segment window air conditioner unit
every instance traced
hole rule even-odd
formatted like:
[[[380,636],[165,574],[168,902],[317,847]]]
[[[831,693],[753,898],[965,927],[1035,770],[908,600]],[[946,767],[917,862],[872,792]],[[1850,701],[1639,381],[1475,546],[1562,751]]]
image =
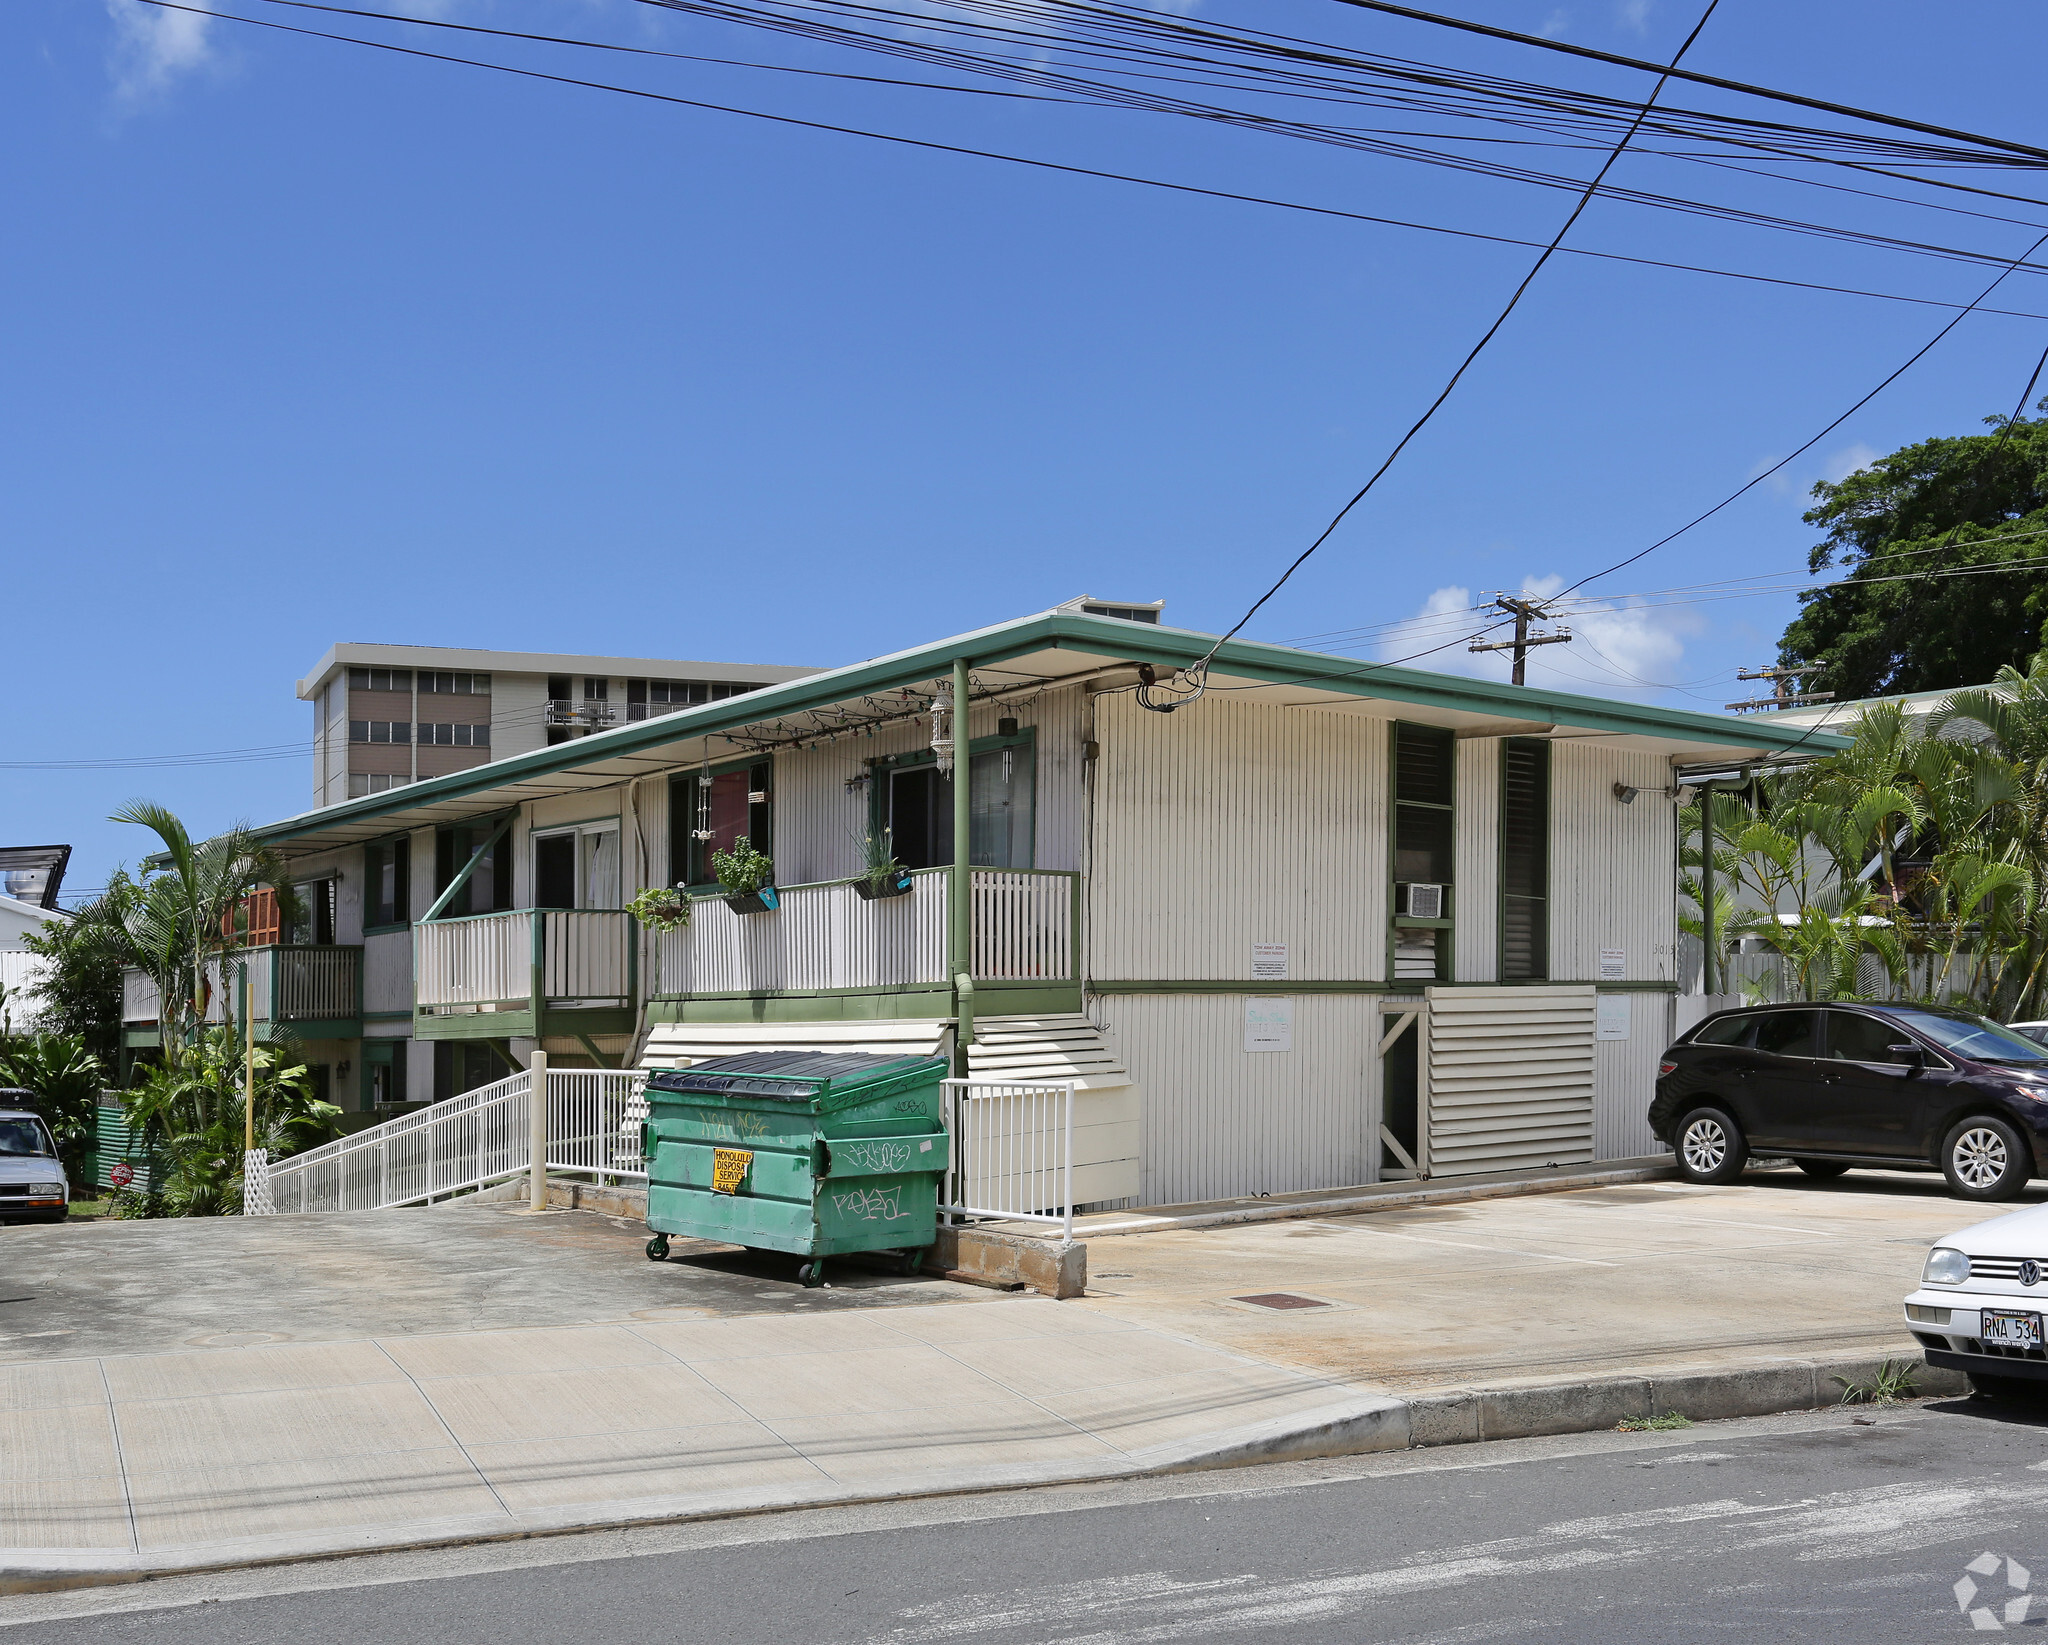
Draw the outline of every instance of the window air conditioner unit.
[[[1422,919],[1439,919],[1443,917],[1443,903],[1444,885],[1413,882],[1397,885],[1396,913],[1407,917]]]

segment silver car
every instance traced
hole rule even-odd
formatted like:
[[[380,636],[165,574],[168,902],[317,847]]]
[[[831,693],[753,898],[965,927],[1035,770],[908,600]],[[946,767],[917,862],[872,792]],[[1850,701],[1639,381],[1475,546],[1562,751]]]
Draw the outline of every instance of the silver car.
[[[37,1112],[21,1103],[24,1093],[0,1090],[0,1223],[22,1221],[63,1221],[68,1213],[68,1180],[49,1127]]]

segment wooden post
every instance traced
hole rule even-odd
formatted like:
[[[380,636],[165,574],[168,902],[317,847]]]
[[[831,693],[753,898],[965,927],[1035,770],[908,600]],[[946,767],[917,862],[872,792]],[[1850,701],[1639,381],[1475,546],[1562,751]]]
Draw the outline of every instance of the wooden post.
[[[538,1213],[547,1207],[546,1158],[548,1132],[548,1086],[547,1053],[537,1046],[531,1057],[529,1067],[530,1085],[529,1096],[530,1124],[529,1211]]]

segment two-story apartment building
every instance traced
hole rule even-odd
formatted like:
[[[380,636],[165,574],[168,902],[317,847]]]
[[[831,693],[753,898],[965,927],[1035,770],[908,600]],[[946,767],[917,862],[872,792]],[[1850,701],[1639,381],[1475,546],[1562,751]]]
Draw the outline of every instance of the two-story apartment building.
[[[1460,678],[1242,641],[1220,647],[1200,698],[1156,713],[1138,688],[1197,662],[1214,642],[1135,607],[1122,618],[1059,609],[324,807],[262,829],[334,919],[309,940],[361,950],[361,1019],[321,1025],[326,1055],[356,1064],[365,1094],[444,1095],[522,1063],[538,1044],[559,1064],[672,1063],[736,1048],[830,1044],[938,1050],[982,1076],[1075,1078],[1083,1090],[1082,1201],[1155,1203],[1638,1155],[1653,1147],[1643,1116],[1674,1013],[1678,770],[1838,745],[1811,730]],[[775,860],[775,905],[729,907],[711,878],[711,853],[744,837]],[[641,887],[691,889],[689,925],[663,934],[639,929],[621,905]],[[865,839],[886,836],[909,884],[865,882]]]

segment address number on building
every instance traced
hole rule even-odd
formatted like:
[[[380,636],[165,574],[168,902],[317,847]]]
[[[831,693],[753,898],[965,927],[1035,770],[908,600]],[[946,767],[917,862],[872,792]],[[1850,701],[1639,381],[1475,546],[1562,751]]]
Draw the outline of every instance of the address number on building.
[[[714,1149],[713,1192],[737,1195],[754,1158],[752,1150]]]

